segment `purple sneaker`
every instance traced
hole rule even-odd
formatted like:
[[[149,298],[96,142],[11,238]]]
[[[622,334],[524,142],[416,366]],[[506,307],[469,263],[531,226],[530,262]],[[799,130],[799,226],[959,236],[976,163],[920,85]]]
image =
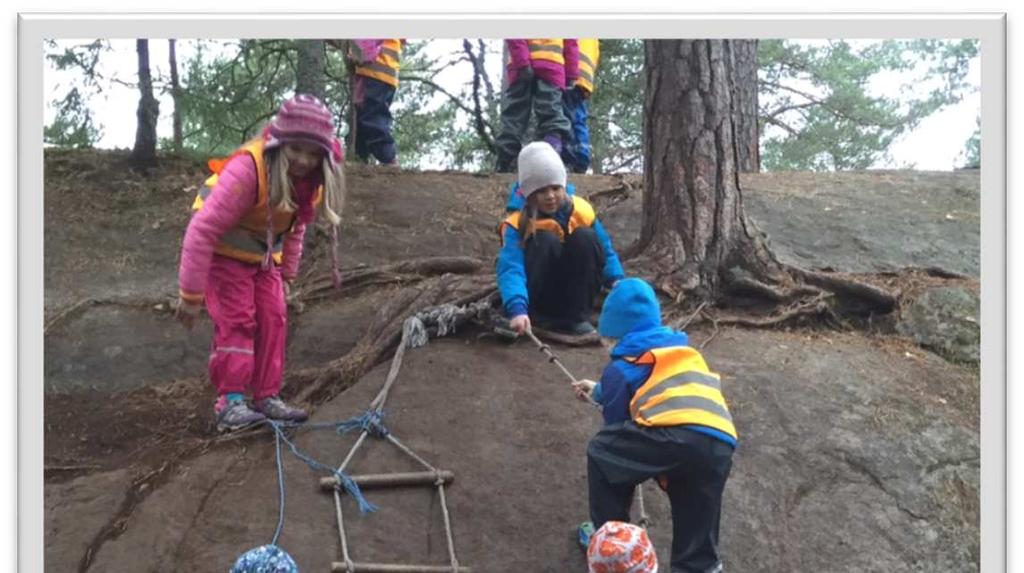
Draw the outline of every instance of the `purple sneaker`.
[[[222,395],[215,406],[217,425],[217,430],[221,432],[238,430],[246,427],[264,422],[267,419],[265,415],[252,410],[244,401],[239,400],[229,401]]]
[[[294,422],[302,422],[308,419],[308,413],[302,409],[288,405],[277,396],[272,396],[254,401],[254,409],[269,418],[275,420]]]

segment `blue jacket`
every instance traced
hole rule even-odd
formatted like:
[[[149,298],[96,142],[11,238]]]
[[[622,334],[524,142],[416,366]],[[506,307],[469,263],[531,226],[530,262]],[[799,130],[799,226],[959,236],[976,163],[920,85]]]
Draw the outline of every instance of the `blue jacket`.
[[[506,225],[503,237],[504,243],[498,255],[496,274],[498,286],[507,316],[512,317],[528,313],[529,302],[525,266],[525,253],[521,243],[521,237],[517,229]],[[608,284],[625,276],[620,260],[612,245],[610,237],[599,220],[595,219],[592,227],[601,245],[605,258],[605,263],[602,273],[603,280]],[[506,207],[507,212],[518,211],[526,201],[518,192],[518,182],[510,188],[510,195]],[[572,203],[568,202],[552,216],[564,227],[568,225],[568,220],[572,213]],[[575,190],[571,183],[567,188],[567,194],[573,195]]]
[[[629,405],[635,393],[648,378],[653,366],[633,364],[623,359],[627,357],[637,357],[652,349],[673,346],[688,346],[688,337],[685,332],[675,331],[668,327],[660,326],[652,329],[634,331],[621,338],[611,352],[611,361],[605,368],[593,394],[594,399],[603,406],[603,415],[606,425],[618,424],[632,419],[629,409]],[[729,435],[712,428],[690,424],[689,429],[703,433],[721,440],[735,447],[737,442]]]

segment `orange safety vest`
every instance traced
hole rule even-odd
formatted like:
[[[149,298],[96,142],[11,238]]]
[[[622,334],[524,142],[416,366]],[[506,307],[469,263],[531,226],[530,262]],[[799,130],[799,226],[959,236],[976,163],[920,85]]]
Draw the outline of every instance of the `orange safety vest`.
[[[563,39],[529,39],[527,41],[531,60],[547,60],[564,66],[565,63],[563,53]]]
[[[688,345],[653,349],[636,358],[626,358],[631,363],[654,365],[651,373],[635,394],[630,403],[630,414],[638,425],[650,427],[657,426],[698,425],[716,429],[737,439],[737,433],[722,392],[720,376],[710,371],[700,353]]]
[[[599,41],[596,39],[578,39],[579,51],[579,64],[578,66],[579,76],[576,81],[576,85],[584,89],[589,93],[593,93],[594,87],[594,80],[597,66],[599,62]]]
[[[576,229],[584,227],[591,227],[596,219],[596,213],[592,205],[583,198],[574,195],[570,197],[573,203],[573,209],[568,222],[568,234],[572,234]],[[537,218],[534,222],[536,231],[548,231],[557,235],[563,243],[567,233],[555,218]],[[498,232],[503,246],[504,243],[504,231],[507,225],[519,231],[520,212],[518,211],[509,215],[499,226]]]
[[[254,160],[257,170],[258,189],[256,202],[246,213],[236,226],[227,231],[221,238],[214,250],[215,253],[248,263],[262,263],[266,254],[267,206],[269,193],[267,168],[264,157],[264,144],[262,139],[255,139],[245,144],[227,159],[213,159],[207,162],[214,174],[207,179],[199,190],[192,206],[193,212],[203,208],[205,201],[217,183],[221,172],[230,159],[243,154],[249,155]],[[292,229],[297,213],[286,211],[279,207],[273,207],[271,215],[271,221],[274,244],[270,246],[274,262],[281,265],[284,234]],[[317,187],[314,197],[314,206],[319,206],[323,197],[323,185]]]
[[[355,67],[356,74],[376,79],[397,88],[399,80],[399,73],[402,44],[400,39],[385,39],[376,59],[372,62]]]

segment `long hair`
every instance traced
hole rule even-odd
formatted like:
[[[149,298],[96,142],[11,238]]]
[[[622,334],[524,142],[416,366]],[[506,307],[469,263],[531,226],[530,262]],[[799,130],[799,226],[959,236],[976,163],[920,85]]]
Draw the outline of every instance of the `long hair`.
[[[528,201],[520,211],[518,231],[521,237],[521,246],[525,246],[528,241],[536,232],[536,221],[538,214],[538,210],[533,202]]]
[[[289,163],[285,153],[278,147],[267,152],[266,157],[268,165],[268,186],[269,202],[272,207],[281,209],[287,212],[293,212],[298,208],[295,202],[293,185],[288,173]],[[325,156],[322,161],[323,199],[318,208],[318,214],[334,226],[340,223],[340,218],[344,205],[347,190],[344,174],[340,164],[334,164]]]

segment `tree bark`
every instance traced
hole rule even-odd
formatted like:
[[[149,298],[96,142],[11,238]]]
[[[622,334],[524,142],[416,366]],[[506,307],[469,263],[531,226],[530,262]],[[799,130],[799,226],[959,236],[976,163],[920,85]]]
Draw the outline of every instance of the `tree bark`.
[[[756,173],[760,171],[758,110],[758,91],[757,60],[758,40],[733,40],[734,65],[733,70],[735,75],[734,82],[735,87],[734,98],[736,110],[736,138],[739,169],[742,173]]]
[[[644,116],[645,191],[639,248],[658,262],[660,268],[667,271],[676,287],[701,299],[718,298],[724,291],[728,271],[738,266],[763,281],[792,284],[791,280],[765,245],[760,234],[745,217],[739,184],[734,105],[734,76],[731,72],[733,42],[726,40],[649,40],[644,42],[647,77]]]
[[[169,39],[169,62],[171,81],[171,92],[173,104],[173,143],[175,152],[180,152],[183,147],[183,139],[180,96],[181,96],[181,90],[179,81],[178,68],[176,53],[176,39]]]
[[[156,152],[157,138],[156,129],[159,112],[159,101],[154,97],[149,62],[148,40],[140,39],[137,43],[140,100],[137,112],[137,129],[135,142],[130,161],[137,167],[142,168],[151,167],[156,164]]]
[[[640,239],[636,249],[655,265],[656,286],[678,300],[685,295],[690,305],[733,298],[765,301],[776,307],[790,307],[777,316],[759,321],[766,325],[797,317],[811,315],[835,318],[839,314],[866,316],[893,311],[897,298],[880,288],[845,277],[808,271],[781,264],[769,248],[764,236],[745,215],[739,179],[733,40],[649,40],[644,42],[647,77],[644,113],[645,188]]]
[[[323,101],[325,94],[325,48],[323,40],[297,40],[298,54],[296,72],[297,78],[296,93],[303,93],[312,94]]]

